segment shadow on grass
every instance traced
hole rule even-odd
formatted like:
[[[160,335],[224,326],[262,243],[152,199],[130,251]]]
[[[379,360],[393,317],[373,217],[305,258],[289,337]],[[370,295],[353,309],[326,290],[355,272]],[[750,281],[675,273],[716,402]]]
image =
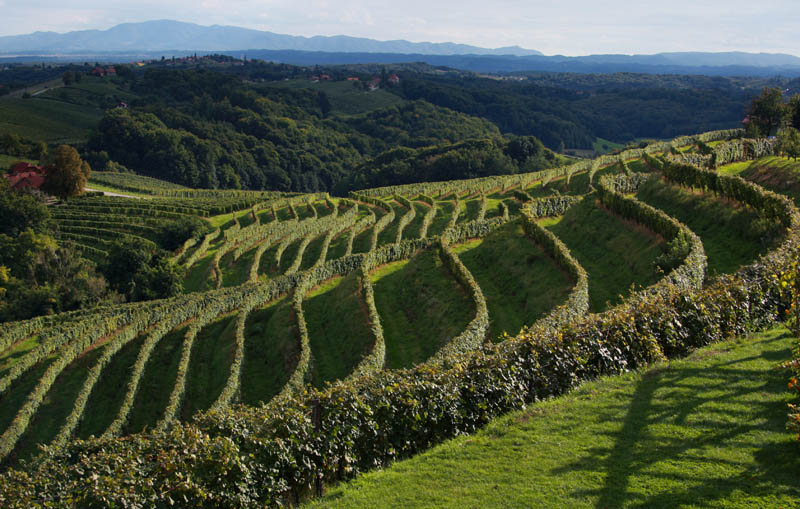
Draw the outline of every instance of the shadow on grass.
[[[615,419],[622,407],[625,417],[618,430],[606,433],[613,441],[612,447],[597,447],[590,450],[589,455],[551,472],[555,474],[584,470],[604,476],[603,486],[597,490],[578,490],[576,494],[595,499],[597,508],[624,507],[673,507],[686,505],[701,506],[753,496],[766,497],[794,497],[800,501],[800,455],[785,428],[787,401],[779,396],[786,393],[785,373],[779,370],[750,369],[746,366],[757,358],[776,363],[790,357],[789,348],[765,346],[779,340],[784,336],[764,338],[765,352],[758,357],[747,356],[731,361],[698,368],[682,366],[648,372],[639,380],[634,395],[623,405],[608,409],[608,420]],[[770,432],[779,434],[777,439],[754,438]],[[679,474],[673,466],[679,463],[683,465]],[[732,453],[719,452],[732,449]]]

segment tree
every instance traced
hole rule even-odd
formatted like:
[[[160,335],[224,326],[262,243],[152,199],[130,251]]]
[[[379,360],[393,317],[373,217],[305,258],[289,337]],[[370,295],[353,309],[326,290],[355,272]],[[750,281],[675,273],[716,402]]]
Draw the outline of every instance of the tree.
[[[89,165],[81,159],[78,153],[73,147],[66,145],[60,145],[52,154],[45,168],[46,176],[42,189],[49,194],[62,198],[76,196],[82,193],[90,175],[91,169]]]
[[[50,214],[46,206],[28,193],[14,191],[9,188],[7,180],[0,177],[0,234],[15,236],[26,230],[32,230],[39,233],[47,232],[50,225]]]
[[[182,293],[182,279],[179,269],[167,259],[166,253],[161,250],[150,248],[134,240],[123,240],[115,243],[111,248],[106,263],[100,268],[112,288],[126,297],[129,302],[170,297]]]
[[[318,97],[319,106],[322,114],[322,118],[327,118],[332,108],[330,101],[327,94],[323,91],[320,91]]]
[[[787,127],[781,131],[778,137],[778,150],[788,158],[792,158],[796,161],[800,155],[800,131],[792,127]]]
[[[72,71],[65,71],[62,76],[62,80],[65,86],[69,86],[75,81],[75,77]]]
[[[763,135],[768,136],[779,129],[786,119],[788,110],[786,105],[784,104],[782,91],[778,88],[768,87],[764,87],[760,95],[753,99],[749,112],[750,123],[758,128],[758,132]]]
[[[800,94],[795,94],[790,100],[788,106],[788,110],[789,124],[796,129],[800,129]]]

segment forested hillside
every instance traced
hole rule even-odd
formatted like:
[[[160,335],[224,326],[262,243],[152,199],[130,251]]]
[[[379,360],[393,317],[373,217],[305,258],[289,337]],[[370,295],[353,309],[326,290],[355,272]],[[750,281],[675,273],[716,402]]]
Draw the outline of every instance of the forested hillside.
[[[329,191],[341,194],[359,188],[417,182],[429,179],[457,179],[531,171],[556,165],[561,161],[550,151],[585,150],[588,155],[644,138],[665,138],[712,129],[739,127],[750,100],[765,85],[792,86],[784,79],[633,75],[528,74],[488,76],[418,64],[333,66],[328,68],[308,68],[215,56],[154,62],[140,68],[119,65],[116,76],[101,78],[86,74],[92,66],[64,67],[64,86],[54,85],[26,98],[13,95],[0,99],[0,153],[39,159],[38,142],[76,144],[95,170],[130,171],[191,187],[258,189],[308,192]],[[14,89],[54,76],[53,68],[20,68],[11,68],[3,77]],[[526,138],[539,153],[521,158],[511,155],[514,137]]]

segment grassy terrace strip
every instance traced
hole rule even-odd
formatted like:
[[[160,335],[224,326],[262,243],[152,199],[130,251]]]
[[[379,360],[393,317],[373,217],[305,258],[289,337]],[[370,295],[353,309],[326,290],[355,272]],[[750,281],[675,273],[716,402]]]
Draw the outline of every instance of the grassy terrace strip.
[[[567,298],[565,303],[552,310],[547,316],[537,321],[534,325],[527,329],[528,334],[539,332],[545,334],[548,329],[552,329],[585,316],[589,310],[589,284],[587,272],[572,255],[566,245],[551,232],[538,223],[537,219],[550,214],[543,211],[552,212],[562,210],[556,205],[566,203],[556,197],[554,206],[542,206],[532,202],[522,209],[522,223],[525,231],[572,279],[575,283]]]
[[[36,386],[28,396],[25,402],[9,425],[0,436],[0,461],[4,460],[11,452],[22,435],[56,379],[67,366],[81,354],[106,335],[118,336],[117,329],[122,328],[134,331],[133,338],[137,328],[148,322],[145,310],[137,314],[133,313],[122,314],[112,317],[94,321],[87,320],[89,326],[77,337],[59,349],[57,357],[40,377]],[[12,372],[3,379],[5,383],[3,390],[7,387],[14,371],[12,367]],[[32,359],[36,359],[36,350],[27,355]],[[20,362],[14,368],[26,365]]]
[[[386,348],[382,327],[375,303],[374,296],[374,291],[369,274],[369,271],[373,268],[367,261],[361,265],[358,276],[369,319],[369,325],[371,333],[373,337],[373,343],[369,353],[358,364],[348,377],[348,379],[353,379],[382,370],[385,366]]]
[[[647,288],[648,292],[658,292],[665,286],[674,286],[687,290],[700,288],[705,280],[707,261],[702,242],[699,237],[681,223],[663,212],[636,199],[627,197],[624,193],[634,191],[644,180],[635,176],[622,175],[616,176],[602,176],[597,186],[601,202],[615,212],[646,227],[664,237],[670,247],[685,257],[678,266],[673,269],[657,283]],[[688,247],[688,253],[683,253],[677,248]]]
[[[757,335],[739,338],[700,349],[687,358],[585,384],[571,394],[535,404],[494,421],[473,436],[458,437],[414,458],[333,488],[310,507],[341,508],[366,507],[535,507],[539,508],[656,507],[795,507],[800,497],[797,475],[800,464],[795,444],[785,432],[783,420],[788,396],[781,373],[774,369],[777,360],[788,358],[793,341],[787,330],[781,327]]]
[[[400,243],[403,237],[403,231],[414,219],[416,215],[415,207],[411,201],[401,196],[397,195],[393,198],[409,210],[400,218],[398,225],[396,237],[394,243]]]
[[[100,357],[90,369],[73,405],[71,412],[65,420],[52,444],[56,446],[64,446],[72,437],[83,416],[86,406],[92,391],[100,378],[103,370],[117,353],[126,345],[137,338],[143,331],[159,321],[164,319],[174,311],[170,308],[175,303],[171,301],[166,301],[150,308],[148,316],[144,316],[136,323],[129,325],[115,335],[113,339],[104,346]]]

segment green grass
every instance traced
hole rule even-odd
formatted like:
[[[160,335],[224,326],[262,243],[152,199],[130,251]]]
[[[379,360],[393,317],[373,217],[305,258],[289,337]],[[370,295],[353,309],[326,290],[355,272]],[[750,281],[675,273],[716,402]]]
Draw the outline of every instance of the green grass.
[[[735,272],[739,267],[750,263],[773,247],[778,239],[781,228],[778,223],[760,218],[755,212],[711,195],[695,194],[675,185],[668,184],[657,178],[653,178],[642,186],[637,194],[637,198],[662,210],[685,224],[701,238],[708,260],[708,271],[710,275]]]
[[[592,149],[597,152],[603,154],[609,153],[617,149],[623,148],[623,144],[616,143],[599,137],[595,139],[592,145]]]
[[[309,243],[304,252],[300,270],[305,270],[312,267],[319,259],[326,236],[326,234],[323,234],[316,237]]]
[[[29,352],[41,344],[40,337],[36,334],[14,344],[0,354],[0,377],[4,377],[11,368]]]
[[[76,105],[58,100],[38,96],[26,99],[18,98],[5,98],[0,101],[0,134],[16,134],[28,138],[49,143],[76,143],[85,141],[88,137],[91,129],[95,127],[103,115],[103,110],[95,106]]]
[[[245,354],[242,367],[241,384],[241,400],[243,404],[254,405],[267,402],[280,392],[294,370],[299,358],[299,334],[290,299],[284,298],[273,302],[263,308],[253,311],[247,318],[245,332]]]
[[[392,368],[411,367],[430,358],[445,344],[463,331],[474,316],[474,305],[464,290],[442,263],[436,250],[430,249],[421,252],[410,260],[391,263],[377,269],[371,276],[374,285],[375,301],[384,331],[387,367]]]
[[[619,303],[629,292],[630,286],[644,287],[654,283],[660,278],[653,262],[662,252],[663,241],[642,227],[626,221],[614,214],[595,205],[595,197],[590,195],[567,211],[560,222],[549,227],[567,246],[589,275],[590,310],[595,312],[605,310],[607,302],[613,305]]]
[[[456,252],[477,281],[486,299],[490,318],[491,336],[497,340],[504,331],[514,336],[524,325],[530,325],[565,300],[573,284],[562,270],[525,234],[519,221],[514,221],[493,232],[483,239],[477,239],[455,247]]]
[[[274,258],[271,261],[271,267],[275,270],[277,274],[284,274],[288,268],[292,265],[303,241],[304,237],[301,237],[290,243],[283,252],[281,257],[280,264],[276,266]],[[263,257],[262,262],[263,264]]]
[[[220,265],[223,276],[223,286],[227,287],[232,286],[238,286],[248,281],[250,268],[254,260],[258,245],[257,245],[242,254],[238,260],[233,261],[233,254],[229,253],[220,260]]]
[[[143,199],[147,199],[152,197],[152,195],[148,195],[127,190],[121,189],[94,181],[90,179],[86,186],[88,188],[96,191],[100,191],[112,193],[120,194],[125,196],[136,197]]]
[[[270,83],[266,86],[278,88],[308,89],[325,92],[330,101],[333,113],[345,115],[354,115],[401,104],[405,102],[398,96],[381,89],[370,92],[366,92],[360,89],[356,89],[352,82],[343,81],[331,82],[320,82],[314,83],[306,79],[293,80]]]
[[[188,327],[184,326],[169,333],[160,340],[153,350],[145,366],[129,416],[128,421],[124,429],[125,434],[140,432],[146,428],[152,428],[162,416],[177,378],[177,371],[183,343]]]
[[[378,241],[377,246],[380,247],[384,245],[393,243],[395,242],[400,220],[402,217],[408,210],[396,201],[393,200],[387,203],[394,209],[395,215],[395,219],[382,230],[378,236]]]
[[[405,227],[403,234],[403,240],[414,239],[419,238],[422,225],[425,215],[431,208],[422,202],[412,201],[415,211],[415,218]]]
[[[792,396],[786,389],[786,373],[775,369],[776,364],[789,359],[793,341],[782,327],[752,337],[719,344],[700,350],[687,359],[589,383],[565,396],[534,405],[496,420],[475,435],[459,437],[418,456],[331,489],[323,499],[312,505],[319,507],[588,507],[678,507],[783,508],[796,507],[800,496],[800,454],[792,436],[785,430],[786,406]]]
[[[237,313],[232,313],[214,321],[200,330],[195,339],[191,354],[186,386],[185,396],[181,409],[181,416],[184,421],[189,420],[197,411],[206,410],[214,403],[226,384],[230,373],[230,368],[235,352],[235,340]]]
[[[351,231],[348,229],[336,235],[330,243],[327,255],[327,260],[332,260],[340,258],[344,256],[346,252],[348,240]]]
[[[76,436],[84,440],[92,435],[99,436],[108,428],[116,417],[121,406],[131,374],[131,370],[135,364],[142,345],[148,334],[143,334],[124,346],[113,357],[103,370],[89,397],[81,420],[76,431]]]
[[[19,161],[23,161],[34,164],[36,164],[39,162],[32,159],[27,158],[23,158],[4,154],[0,154],[0,173],[4,173],[10,168],[12,164]]]
[[[441,235],[447,227],[454,209],[454,202],[446,201],[435,201],[437,211],[429,227],[427,236],[430,238]]]
[[[55,438],[66,419],[72,411],[76,399],[87,377],[89,370],[102,354],[104,348],[100,347],[92,350],[81,356],[73,362],[58,376],[42,402],[14,450],[8,459],[12,464],[20,460],[28,460],[39,452],[38,444],[48,444]]]
[[[25,403],[29,394],[33,391],[38,384],[41,377],[58,356],[54,354],[35,365],[29,369],[12,383],[0,396],[0,426],[0,433],[5,432],[19,411]]]
[[[184,290],[187,293],[203,291],[214,288],[213,278],[211,276],[211,264],[214,254],[212,253],[207,253],[189,268],[183,284]]]
[[[800,162],[786,158],[770,156],[757,160],[731,164],[720,167],[718,171],[731,175],[738,175],[745,179],[775,192],[784,194],[792,198],[796,204],[800,204]]]
[[[333,381],[344,378],[351,373],[365,355],[371,351],[374,340],[369,324],[369,318],[356,271],[347,276],[334,278],[308,294],[303,306],[309,334],[313,359],[312,372],[312,379],[315,386],[322,387],[328,381]]]

